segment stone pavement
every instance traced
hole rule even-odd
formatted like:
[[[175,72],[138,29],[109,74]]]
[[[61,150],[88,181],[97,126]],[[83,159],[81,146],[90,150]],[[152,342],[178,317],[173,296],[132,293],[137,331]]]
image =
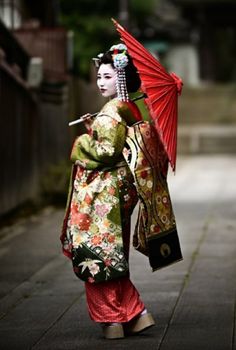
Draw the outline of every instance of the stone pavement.
[[[146,257],[132,250],[131,255],[131,272],[132,278],[148,308],[152,312],[156,322],[156,326],[142,334],[124,339],[109,341],[102,338],[100,328],[90,320],[87,312],[83,284],[73,274],[69,260],[60,253],[59,233],[64,211],[48,207],[35,216],[19,221],[12,226],[3,228],[0,233],[0,298],[0,350],[69,350],[112,349],[198,350],[236,350],[236,334],[235,329],[236,307],[235,299],[236,291],[236,156],[198,156],[179,159],[176,175],[170,175],[169,182],[184,257],[183,261],[154,273],[151,272]]]

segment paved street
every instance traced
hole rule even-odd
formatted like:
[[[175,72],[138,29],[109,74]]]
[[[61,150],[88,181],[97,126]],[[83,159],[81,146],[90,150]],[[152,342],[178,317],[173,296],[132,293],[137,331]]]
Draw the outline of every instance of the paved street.
[[[27,219],[22,219],[12,226],[1,229],[0,234],[0,349],[5,350],[93,350],[139,349],[146,350],[236,350],[235,320],[236,314],[236,157],[230,156],[179,157],[176,174],[169,177],[170,190],[175,211],[184,260],[152,274],[146,257],[137,252],[131,251],[131,276],[147,307],[152,312],[157,325],[141,335],[111,341],[103,339],[99,327],[91,321],[87,313],[83,284],[73,274],[69,260],[62,255],[59,239],[63,210],[52,208],[46,208],[40,213]]]

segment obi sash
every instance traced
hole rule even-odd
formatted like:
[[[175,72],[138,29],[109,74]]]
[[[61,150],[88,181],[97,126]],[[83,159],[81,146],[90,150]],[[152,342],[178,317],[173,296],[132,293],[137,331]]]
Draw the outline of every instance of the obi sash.
[[[128,128],[126,143],[123,153],[125,159],[135,179],[135,183],[139,198],[139,208],[138,217],[133,238],[133,244],[135,249],[148,256],[150,265],[153,271],[182,260],[182,255],[177,231],[176,224],[167,183],[167,175],[168,159],[163,145],[159,138],[153,125],[149,122],[139,122]]]

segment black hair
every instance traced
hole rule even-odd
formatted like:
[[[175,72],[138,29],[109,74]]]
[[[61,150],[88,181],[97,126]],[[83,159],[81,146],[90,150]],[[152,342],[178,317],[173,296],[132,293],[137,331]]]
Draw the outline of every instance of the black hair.
[[[126,80],[127,91],[130,92],[135,92],[139,89],[141,85],[141,81],[137,70],[133,63],[132,59],[129,54],[125,53],[128,58],[128,64],[125,68]],[[102,55],[99,59],[99,66],[102,64],[111,64],[114,69],[115,69],[113,62],[112,56],[113,52],[112,51],[108,51]],[[119,54],[123,51],[118,51]]]

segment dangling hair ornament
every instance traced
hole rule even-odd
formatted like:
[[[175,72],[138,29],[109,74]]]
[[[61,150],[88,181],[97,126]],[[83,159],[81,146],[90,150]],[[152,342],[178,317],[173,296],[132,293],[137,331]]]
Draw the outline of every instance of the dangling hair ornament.
[[[117,45],[113,45],[110,49],[109,51],[113,52],[112,57],[114,66],[117,72],[117,78],[116,82],[117,96],[119,100],[124,101],[129,101],[129,97],[127,89],[126,82],[125,68],[128,64],[129,61],[127,55],[126,56],[127,51],[127,47],[123,44],[119,44]]]

